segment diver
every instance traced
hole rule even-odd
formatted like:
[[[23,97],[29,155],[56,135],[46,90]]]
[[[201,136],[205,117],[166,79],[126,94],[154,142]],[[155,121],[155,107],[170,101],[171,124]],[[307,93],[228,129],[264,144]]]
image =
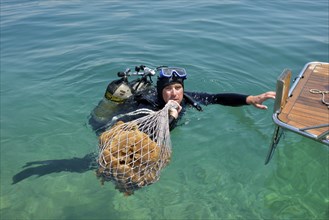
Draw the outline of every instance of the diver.
[[[177,122],[183,116],[186,111],[186,107],[189,106],[196,108],[198,111],[202,111],[202,105],[217,104],[236,107],[246,105],[252,105],[260,109],[267,109],[267,106],[262,103],[269,99],[275,99],[275,92],[269,91],[255,96],[236,93],[219,93],[215,94],[195,92],[189,92],[184,90],[184,82],[187,78],[187,73],[184,68],[163,66],[157,68],[159,74],[157,78],[157,83],[156,87],[150,86],[130,96],[121,103],[115,105],[115,109],[112,102],[112,108],[106,109],[104,101],[99,103],[99,104],[92,112],[89,119],[89,123],[93,129],[98,134],[100,134],[113,124],[113,116],[121,115],[141,108],[145,108],[157,111],[163,108],[167,102],[171,100],[177,102],[180,106],[170,119],[170,128],[171,130],[176,126]],[[119,120],[126,122],[136,118],[124,117]],[[106,101],[105,102],[111,102],[110,100]]]
[[[114,93],[106,91],[105,96],[93,110],[90,115],[89,119],[89,123],[94,131],[99,135],[113,124],[117,119],[127,122],[143,115],[129,116],[128,113],[137,109],[147,108],[156,111],[162,109],[166,103],[170,101],[179,103],[179,107],[171,112],[169,120],[171,130],[176,127],[178,121],[184,114],[188,105],[202,112],[202,105],[217,104],[229,106],[235,106],[252,105],[260,109],[267,109],[263,102],[269,99],[275,99],[275,92],[270,91],[256,96],[233,93],[222,93],[214,94],[194,92],[189,92],[184,90],[184,82],[187,78],[187,74],[184,68],[161,66],[158,70],[159,74],[155,88],[149,81],[145,81],[144,84],[140,81],[136,82],[137,87],[143,84],[139,90],[135,88],[133,93],[123,85],[128,80],[124,77],[118,81],[117,88]],[[34,175],[41,176],[56,172],[74,172],[81,173],[97,169],[97,152],[92,152],[81,158],[74,157],[68,159],[37,161],[29,162],[24,165],[22,171],[13,176],[13,180],[12,184],[16,184],[25,179]],[[152,71],[147,71],[153,75]],[[145,74],[143,79],[147,79]]]

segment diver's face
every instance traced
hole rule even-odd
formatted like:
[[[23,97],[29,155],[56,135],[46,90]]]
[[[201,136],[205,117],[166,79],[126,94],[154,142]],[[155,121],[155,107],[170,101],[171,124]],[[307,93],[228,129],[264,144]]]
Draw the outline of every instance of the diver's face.
[[[169,100],[173,100],[181,104],[183,97],[183,86],[179,83],[174,83],[164,87],[164,89],[162,91],[162,96],[166,104]]]

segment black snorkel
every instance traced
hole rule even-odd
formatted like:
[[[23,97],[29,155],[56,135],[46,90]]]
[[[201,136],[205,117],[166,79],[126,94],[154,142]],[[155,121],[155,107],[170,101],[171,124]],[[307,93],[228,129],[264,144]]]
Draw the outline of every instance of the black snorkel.
[[[203,111],[203,110],[200,104],[196,101],[189,95],[185,93],[184,92],[184,97],[187,103],[191,105],[199,111]]]

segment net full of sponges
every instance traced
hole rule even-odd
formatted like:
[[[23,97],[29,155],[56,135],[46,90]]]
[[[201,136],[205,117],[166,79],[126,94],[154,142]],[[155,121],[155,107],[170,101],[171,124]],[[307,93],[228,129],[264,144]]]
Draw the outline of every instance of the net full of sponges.
[[[168,115],[169,109],[173,107],[172,103],[168,103],[162,110],[155,112],[150,112],[148,115],[126,123],[119,121],[113,125],[110,129],[102,133],[99,138],[99,151],[98,162],[97,177],[101,179],[101,182],[110,181],[114,183],[117,189],[127,195],[131,195],[136,190],[151,184],[159,180],[162,169],[169,163],[171,155],[171,146]]]

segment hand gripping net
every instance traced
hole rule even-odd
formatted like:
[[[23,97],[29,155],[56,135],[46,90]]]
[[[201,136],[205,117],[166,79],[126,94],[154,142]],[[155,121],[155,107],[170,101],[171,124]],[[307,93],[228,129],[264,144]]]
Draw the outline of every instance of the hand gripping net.
[[[99,141],[99,153],[98,160],[99,166],[97,171],[97,175],[104,184],[104,181],[113,181],[119,191],[123,192],[127,195],[133,194],[133,191],[156,182],[160,177],[161,170],[169,163],[171,155],[171,145],[169,129],[169,109],[178,105],[170,101],[162,110],[155,112],[149,111],[148,115],[126,123],[119,121],[108,130],[101,134]],[[128,114],[135,114],[133,112]]]

